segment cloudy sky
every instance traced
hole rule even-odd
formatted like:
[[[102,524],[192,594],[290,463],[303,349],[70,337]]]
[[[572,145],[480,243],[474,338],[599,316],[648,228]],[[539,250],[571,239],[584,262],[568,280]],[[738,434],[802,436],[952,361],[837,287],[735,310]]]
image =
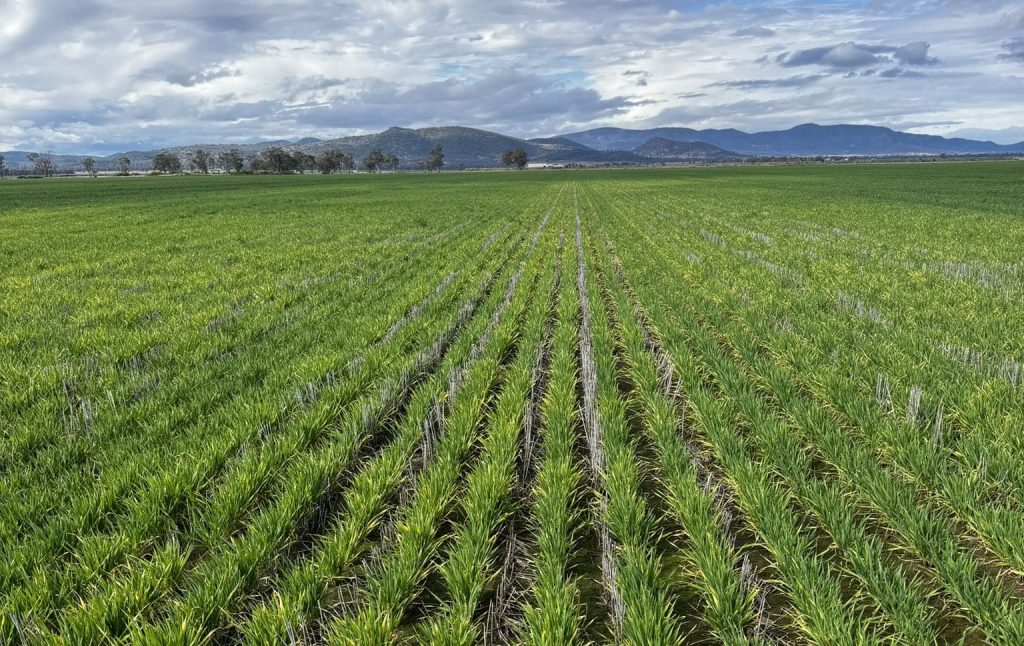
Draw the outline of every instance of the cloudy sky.
[[[989,138],[1004,144],[1024,139],[1024,0],[785,0],[706,2],[683,0],[447,0],[350,2],[317,0],[0,0],[0,148],[100,153],[200,142],[240,142],[308,136],[330,137],[402,126],[457,124],[481,127],[521,136],[549,135],[601,125],[636,127],[670,125],[758,130],[786,128],[803,122],[879,124],[914,132]]]

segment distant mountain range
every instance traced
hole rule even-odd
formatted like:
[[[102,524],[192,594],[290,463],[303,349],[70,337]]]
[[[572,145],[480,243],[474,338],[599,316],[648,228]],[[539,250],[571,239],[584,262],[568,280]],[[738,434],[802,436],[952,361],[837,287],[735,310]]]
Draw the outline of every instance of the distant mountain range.
[[[554,164],[633,164],[729,162],[753,156],[768,157],[791,156],[864,156],[994,154],[1024,153],[1024,142],[1003,146],[992,142],[905,133],[874,126],[804,124],[787,130],[751,133],[734,130],[698,130],[674,127],[639,130],[616,128],[599,128],[550,138],[522,139],[484,130],[455,126],[413,129],[394,127],[379,133],[326,140],[310,137],[295,141],[281,140],[239,145],[231,144],[201,144],[163,149],[183,157],[199,147],[215,155],[220,151],[235,148],[246,158],[254,157],[265,149],[277,146],[290,152],[301,151],[313,155],[335,148],[351,155],[358,161],[375,148],[398,155],[402,168],[414,169],[434,146],[443,145],[447,168],[468,167],[498,167],[501,153],[507,149],[524,148],[532,162]],[[129,152],[95,158],[98,170],[113,170],[120,156],[130,157],[134,170],[148,170],[158,150]],[[31,169],[27,151],[1,152],[9,169]],[[79,169],[84,155],[54,155],[54,161],[59,168]]]
[[[600,128],[564,135],[568,139],[597,150],[626,150],[636,152],[653,138],[682,142],[703,142],[746,156],[793,156],[850,155],[864,156],[1019,153],[1024,152],[1024,142],[1008,145],[1000,145],[993,142],[906,133],[876,126],[846,125],[823,126],[815,124],[804,124],[786,130],[749,133],[733,129],[717,130],[713,129],[699,130],[672,127],[637,130],[617,128]]]

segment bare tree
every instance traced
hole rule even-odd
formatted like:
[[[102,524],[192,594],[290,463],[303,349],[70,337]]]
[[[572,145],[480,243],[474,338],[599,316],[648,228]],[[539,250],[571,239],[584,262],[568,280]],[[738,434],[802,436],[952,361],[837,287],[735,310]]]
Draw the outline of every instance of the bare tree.
[[[0,179],[3,179],[6,173],[5,159],[3,155],[0,155]]]
[[[514,163],[514,151],[510,149],[502,152],[500,157],[500,161],[506,168],[510,168]]]
[[[41,176],[50,177],[55,173],[56,167],[53,159],[53,155],[50,151],[45,153],[29,153],[27,156],[28,160],[34,164],[34,173]]]
[[[385,156],[384,161],[386,167],[392,171],[396,170],[399,164],[399,159],[396,154],[392,152],[388,152]]]
[[[121,175],[129,175],[131,169],[132,163],[131,159],[126,156],[121,156],[118,160],[118,173]]]
[[[83,170],[88,174],[94,177],[96,176],[95,164],[95,160],[91,157],[85,157],[82,162]]]

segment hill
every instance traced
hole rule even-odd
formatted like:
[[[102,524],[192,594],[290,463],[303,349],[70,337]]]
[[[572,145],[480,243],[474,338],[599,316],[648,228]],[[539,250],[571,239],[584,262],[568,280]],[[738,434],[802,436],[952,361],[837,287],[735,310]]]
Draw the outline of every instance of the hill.
[[[399,157],[403,168],[415,168],[434,146],[441,145],[445,151],[446,167],[498,167],[502,151],[523,147],[532,161],[558,163],[643,163],[649,161],[634,153],[626,151],[599,151],[562,137],[534,139],[527,140],[479,129],[457,126],[445,126],[416,129],[393,127],[380,133],[322,141],[311,146],[290,147],[313,153],[329,149],[339,149],[351,154],[359,161],[374,148],[393,152]]]
[[[675,141],[659,137],[653,137],[645,143],[631,151],[640,156],[648,158],[669,161],[733,161],[743,159],[741,155],[701,141],[687,142]]]
[[[360,160],[375,148],[396,153],[403,168],[415,168],[434,146],[441,145],[445,153],[446,167],[457,167],[461,164],[470,167],[481,167],[498,166],[502,151],[518,147],[526,148],[524,140],[484,130],[454,126],[415,129],[392,127],[380,133],[347,137],[323,141],[313,146],[317,150],[340,149]]]
[[[334,149],[350,154],[359,162],[375,148],[396,153],[402,169],[415,169],[434,146],[442,145],[446,156],[446,167],[486,168],[500,166],[500,154],[507,149],[524,148],[532,162],[571,164],[648,164],[667,160],[673,156],[646,156],[641,152],[617,150],[598,150],[564,137],[537,138],[527,140],[480,129],[457,126],[446,126],[415,129],[393,127],[378,133],[351,136],[326,140],[310,137],[295,141],[277,140],[248,144],[205,143],[161,149],[183,158],[200,148],[214,156],[227,149],[237,149],[246,160],[271,147],[279,147],[289,152],[301,151],[313,155]],[[118,160],[123,154],[131,158],[134,170],[149,170],[153,159],[160,150],[150,150],[95,157],[97,170],[108,171],[116,169]],[[4,154],[9,168],[29,169],[33,166],[27,159],[28,152],[17,151]],[[54,160],[59,168],[80,168],[84,155],[55,155]],[[679,159],[688,157],[680,154]]]
[[[446,167],[499,167],[501,153],[507,149],[523,148],[532,161],[558,163],[648,163],[652,161],[632,152],[595,150],[565,138],[558,137],[527,140],[479,129],[455,126],[414,129],[394,127],[378,133],[325,140],[309,137],[293,142],[285,140],[267,141],[251,144],[215,144],[205,143],[161,149],[184,158],[190,153],[200,148],[213,155],[229,149],[237,149],[247,159],[257,156],[261,151],[271,147],[279,147],[289,152],[299,151],[315,155],[328,150],[340,150],[353,156],[359,162],[375,148],[397,154],[402,169],[415,169],[434,146],[442,145],[446,156]],[[135,170],[148,170],[158,150],[95,157],[97,170],[114,170],[119,157],[126,155],[131,159]],[[16,151],[4,154],[9,168],[29,169],[32,165],[27,159],[27,152]],[[54,155],[55,161],[60,168],[79,168],[85,155]]]
[[[634,151],[653,138],[682,142],[703,142],[744,155],[779,156],[852,155],[876,156],[880,155],[947,154],[991,154],[1024,152],[1024,142],[1010,145],[1000,145],[992,142],[905,133],[878,126],[846,125],[823,126],[815,124],[804,124],[785,130],[748,133],[734,129],[710,129],[700,130],[670,127],[639,130],[616,128],[601,128],[563,135],[568,139],[594,149]]]

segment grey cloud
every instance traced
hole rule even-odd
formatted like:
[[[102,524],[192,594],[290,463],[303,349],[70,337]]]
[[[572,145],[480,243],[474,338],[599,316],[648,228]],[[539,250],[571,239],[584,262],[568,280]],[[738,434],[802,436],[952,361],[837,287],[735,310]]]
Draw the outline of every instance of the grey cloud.
[[[647,87],[649,75],[647,72],[640,70],[628,70],[623,73],[624,76],[636,78],[635,85],[638,87]]]
[[[767,124],[785,123],[784,119],[795,110],[805,109],[810,105],[827,107],[831,104],[832,94],[828,90],[811,94],[792,95],[774,100],[745,99],[740,101],[711,105],[677,105],[666,108],[643,125],[684,124],[693,124],[692,127],[697,127],[720,114],[729,114],[731,119],[748,124],[755,130]]]
[[[545,134],[571,121],[585,121],[615,116],[634,104],[623,97],[604,99],[595,90],[563,86],[558,82],[541,76],[524,74],[511,70],[502,70],[474,82],[451,79],[424,83],[408,88],[380,79],[348,79],[342,83],[346,93],[319,101],[290,106],[279,100],[250,103],[233,103],[207,109],[200,113],[203,120],[259,119],[289,126],[296,132],[340,127],[374,130],[397,124],[412,126],[445,123],[469,124],[506,130],[522,129],[522,123],[531,123],[532,130],[527,134]]]
[[[35,0],[34,2],[16,3],[5,3],[2,16],[4,21],[14,21],[22,27],[0,42],[0,53],[34,50],[65,40],[83,25],[113,18],[115,14],[101,3],[90,0],[84,0],[66,3],[59,0]],[[19,14],[19,9],[25,13]]]
[[[940,60],[929,55],[930,43],[923,41],[918,41],[903,46],[896,49],[892,56],[898,61],[907,65],[930,65],[937,64]]]
[[[782,53],[776,57],[776,62],[788,67],[816,65],[840,69],[864,68],[894,60],[906,65],[931,65],[939,62],[937,58],[929,56],[930,42],[918,41],[903,46],[881,45],[870,45],[853,42],[846,42],[836,45]]]
[[[1024,36],[1021,36],[1002,43],[1002,48],[1006,53],[1001,55],[1000,58],[1004,60],[1008,60],[1024,62]]]
[[[185,87],[191,87],[222,78],[237,76],[241,74],[239,70],[227,67],[219,66],[215,66],[193,74],[181,73],[171,73],[166,76],[166,80],[171,83]]]
[[[820,65],[838,68],[849,68],[870,66],[883,60],[878,54],[887,50],[876,47],[864,45],[853,42],[846,42],[833,46],[821,47],[780,54],[775,60],[787,67],[793,67],[811,65]]]
[[[272,118],[283,108],[280,101],[265,100],[253,102],[218,103],[198,111],[199,116],[205,120],[219,122],[231,122],[239,120],[248,120]],[[185,106],[183,112],[187,113],[191,111]]]
[[[884,70],[878,73],[878,76],[882,78],[923,78],[927,76],[925,73],[900,67],[893,67]]]
[[[575,118],[590,119],[622,112],[630,105],[624,97],[602,98],[595,90],[578,87],[565,87],[555,81],[536,75],[524,74],[511,70],[501,70],[485,78],[470,82],[453,79],[419,85],[398,95],[398,99],[415,110],[428,109],[427,114],[472,114],[477,121],[495,122],[512,120],[518,116],[524,119],[552,116],[571,116]]]
[[[172,2],[152,2],[138,1],[127,4],[104,0],[121,15],[132,19],[134,23],[143,27],[150,33],[174,33],[213,36],[223,45],[238,37],[272,33],[278,37],[300,36],[312,26],[308,9],[300,3],[287,3],[287,11],[282,11],[280,6],[261,0],[220,0],[213,2],[206,0],[176,0]],[[321,17],[322,22],[331,22],[330,18]]]
[[[761,79],[726,81],[722,81],[710,84],[704,87],[722,87],[746,90],[768,88],[796,88],[808,86],[828,77],[827,75],[821,74],[815,75],[801,75],[777,79]]]
[[[769,28],[757,26],[740,29],[732,33],[732,36],[737,37],[769,37],[775,35],[775,31]]]
[[[293,78],[289,79],[284,83],[282,88],[288,95],[293,97],[300,94],[319,91],[345,85],[347,80],[335,78],[330,78],[320,74],[301,78]]]
[[[226,32],[235,34],[244,33],[249,33],[263,30],[269,22],[269,16],[258,14],[214,14],[203,17],[201,21],[202,27],[207,31],[222,34]]]
[[[1010,12],[1003,15],[1001,23],[1006,28],[1010,30],[1017,30],[1024,31],[1024,7]]]

